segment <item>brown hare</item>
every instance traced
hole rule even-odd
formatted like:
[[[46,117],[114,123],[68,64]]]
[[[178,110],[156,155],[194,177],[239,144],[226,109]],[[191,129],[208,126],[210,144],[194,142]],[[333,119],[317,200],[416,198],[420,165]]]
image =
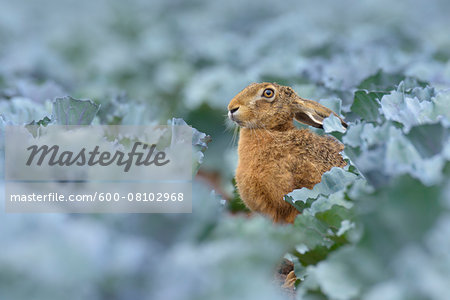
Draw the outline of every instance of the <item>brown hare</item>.
[[[332,114],[337,115],[332,111],[316,102],[299,97],[292,88],[272,83],[255,83],[248,86],[233,98],[228,106],[228,117],[241,127],[238,148],[239,159],[236,174],[237,187],[241,197],[250,210],[261,213],[270,217],[276,222],[285,223],[293,223],[298,212],[295,207],[284,201],[283,196],[295,190],[303,187],[310,188],[321,181],[322,174],[334,167],[344,167],[346,163],[340,154],[344,147],[334,137],[320,136],[307,129],[297,129],[293,123],[293,119],[312,126],[321,128],[324,119]],[[347,127],[346,123],[338,116],[343,126]]]

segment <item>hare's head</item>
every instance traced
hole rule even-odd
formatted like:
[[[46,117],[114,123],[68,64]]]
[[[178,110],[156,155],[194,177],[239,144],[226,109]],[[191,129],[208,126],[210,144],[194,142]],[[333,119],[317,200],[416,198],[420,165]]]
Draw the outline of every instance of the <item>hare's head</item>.
[[[298,96],[292,88],[272,83],[255,83],[248,86],[234,97],[230,102],[228,106],[228,117],[242,127],[249,128],[281,129],[292,123],[293,119],[311,126],[322,128],[323,124],[323,120],[334,113],[341,121],[343,126],[347,128],[347,125],[339,116],[329,109],[314,101],[304,99]]]

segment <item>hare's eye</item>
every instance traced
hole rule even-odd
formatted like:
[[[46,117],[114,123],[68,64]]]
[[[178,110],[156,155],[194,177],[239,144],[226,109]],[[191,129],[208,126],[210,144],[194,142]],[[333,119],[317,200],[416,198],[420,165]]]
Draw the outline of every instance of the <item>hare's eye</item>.
[[[274,90],[270,88],[268,88],[264,90],[263,95],[264,97],[268,98],[272,98],[274,94]]]

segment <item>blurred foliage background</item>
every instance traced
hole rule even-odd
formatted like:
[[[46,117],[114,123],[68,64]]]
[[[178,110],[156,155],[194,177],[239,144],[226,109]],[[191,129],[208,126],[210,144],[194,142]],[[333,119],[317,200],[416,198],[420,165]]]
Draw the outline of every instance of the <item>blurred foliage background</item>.
[[[286,299],[285,295],[271,282],[277,264],[286,252],[294,262],[298,279],[297,294],[298,299],[448,299],[450,276],[450,187],[449,183],[450,161],[450,3],[445,0],[421,1],[267,1],[145,0],[113,1],[10,1],[0,0],[0,131],[7,124],[24,124],[52,116],[52,99],[67,95],[96,101],[101,107],[94,124],[164,124],[173,117],[183,118],[188,124],[213,137],[194,186],[193,214],[185,215],[12,215],[0,213],[0,240],[4,248],[0,260],[0,299]],[[339,133],[331,120],[324,129],[346,145],[345,154],[351,164],[346,170],[333,169],[313,191],[296,190],[286,198],[302,212],[293,226],[275,226],[261,216],[245,217],[232,183],[237,157],[232,128],[225,121],[227,102],[250,82],[271,81],[292,86],[303,97],[316,100],[340,112],[350,124],[347,133]]]

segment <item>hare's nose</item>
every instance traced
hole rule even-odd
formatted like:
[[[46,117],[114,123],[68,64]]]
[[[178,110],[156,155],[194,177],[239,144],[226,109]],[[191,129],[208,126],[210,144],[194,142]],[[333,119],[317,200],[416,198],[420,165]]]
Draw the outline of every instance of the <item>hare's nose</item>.
[[[236,107],[231,109],[229,109],[228,114],[228,118],[233,121],[235,121],[235,117],[237,116],[233,115],[237,110],[238,112],[239,107],[240,106]]]
[[[240,108],[238,107],[231,109],[228,111],[232,114],[235,112]]]

